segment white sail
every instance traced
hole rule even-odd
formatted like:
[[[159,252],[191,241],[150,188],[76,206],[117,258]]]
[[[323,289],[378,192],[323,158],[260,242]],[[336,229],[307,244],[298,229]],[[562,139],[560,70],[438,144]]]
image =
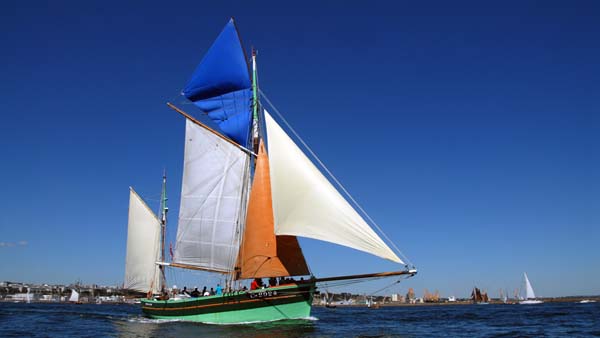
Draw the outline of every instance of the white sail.
[[[71,296],[70,294],[69,302],[78,302],[79,300],[79,294],[76,290],[72,289]]]
[[[239,250],[239,231],[244,184],[248,155],[235,146],[205,129],[186,119],[186,136],[182,190],[176,246],[173,261],[180,264],[192,265],[210,271],[228,272],[232,270]]]
[[[363,251],[399,263],[404,263],[384,242],[327,179],[265,110],[273,203],[275,223],[275,234],[280,235],[291,235],[311,238],[331,242]]]
[[[159,259],[161,226],[157,217],[136,192],[130,187],[129,215],[125,279],[123,288],[144,292],[151,290],[156,293],[160,290],[159,279],[159,269],[155,262]]]
[[[524,273],[525,291],[525,299],[536,299],[535,294],[526,273]]]

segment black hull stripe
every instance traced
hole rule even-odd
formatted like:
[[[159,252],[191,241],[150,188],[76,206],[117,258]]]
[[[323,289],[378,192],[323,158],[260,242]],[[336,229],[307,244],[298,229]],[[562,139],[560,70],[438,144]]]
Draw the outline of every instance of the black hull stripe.
[[[217,304],[211,304],[192,306],[176,307],[178,308],[172,307],[157,308],[153,307],[143,307],[143,310],[152,310],[169,311],[186,310],[203,308],[210,307],[228,305],[232,305],[225,303],[225,304],[221,303]],[[293,295],[274,297],[266,299],[251,299],[237,302],[234,304],[242,304],[254,302],[266,301],[270,301],[295,297],[297,297]]]

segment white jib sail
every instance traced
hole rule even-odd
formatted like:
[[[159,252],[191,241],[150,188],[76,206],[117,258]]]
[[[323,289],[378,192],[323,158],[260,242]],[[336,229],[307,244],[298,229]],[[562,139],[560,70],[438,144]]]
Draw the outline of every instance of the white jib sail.
[[[159,258],[160,240],[161,225],[157,217],[136,192],[130,187],[129,215],[125,279],[124,288],[143,292],[151,290],[156,294],[160,288],[159,281],[159,270],[156,263]]]
[[[317,168],[269,114],[265,111],[273,204],[275,223],[275,234],[280,235],[291,235],[312,238],[338,244],[359,250],[399,263],[404,263],[384,242]]]
[[[242,195],[248,156],[238,148],[207,130],[186,119],[186,137],[182,188],[180,210],[175,252],[173,261],[182,264],[192,265],[211,271],[228,272],[232,270],[239,250],[240,210],[242,206]]]
[[[70,302],[78,302],[79,300],[79,293],[75,290],[73,288],[69,299]]]
[[[525,289],[525,299],[535,299],[536,297],[530,282],[526,273],[524,273]]]

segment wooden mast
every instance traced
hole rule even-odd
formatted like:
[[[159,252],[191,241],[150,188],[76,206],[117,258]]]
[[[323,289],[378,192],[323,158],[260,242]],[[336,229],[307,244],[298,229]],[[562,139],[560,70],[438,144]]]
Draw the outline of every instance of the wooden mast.
[[[163,179],[161,195],[161,220],[160,218],[161,226],[161,261],[165,262],[165,251],[166,233],[167,215],[168,209],[167,205],[166,182],[166,168],[163,173]],[[165,269],[163,265],[158,265],[161,273],[161,284],[159,290],[166,285],[166,278]]]

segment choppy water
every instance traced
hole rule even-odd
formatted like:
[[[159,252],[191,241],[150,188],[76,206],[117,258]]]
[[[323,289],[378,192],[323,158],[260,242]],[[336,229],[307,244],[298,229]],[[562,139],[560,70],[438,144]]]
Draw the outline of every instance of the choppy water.
[[[389,307],[373,310],[365,308],[339,308],[335,309],[313,308],[313,319],[229,326],[144,319],[138,306],[124,305],[20,304],[10,303],[0,303],[0,337],[199,337],[216,336],[239,337],[348,337],[352,336],[375,337],[393,336],[398,337],[487,337],[491,336],[522,337],[565,337],[600,336],[600,303],[583,304],[571,303],[549,303],[538,305],[476,305]]]

